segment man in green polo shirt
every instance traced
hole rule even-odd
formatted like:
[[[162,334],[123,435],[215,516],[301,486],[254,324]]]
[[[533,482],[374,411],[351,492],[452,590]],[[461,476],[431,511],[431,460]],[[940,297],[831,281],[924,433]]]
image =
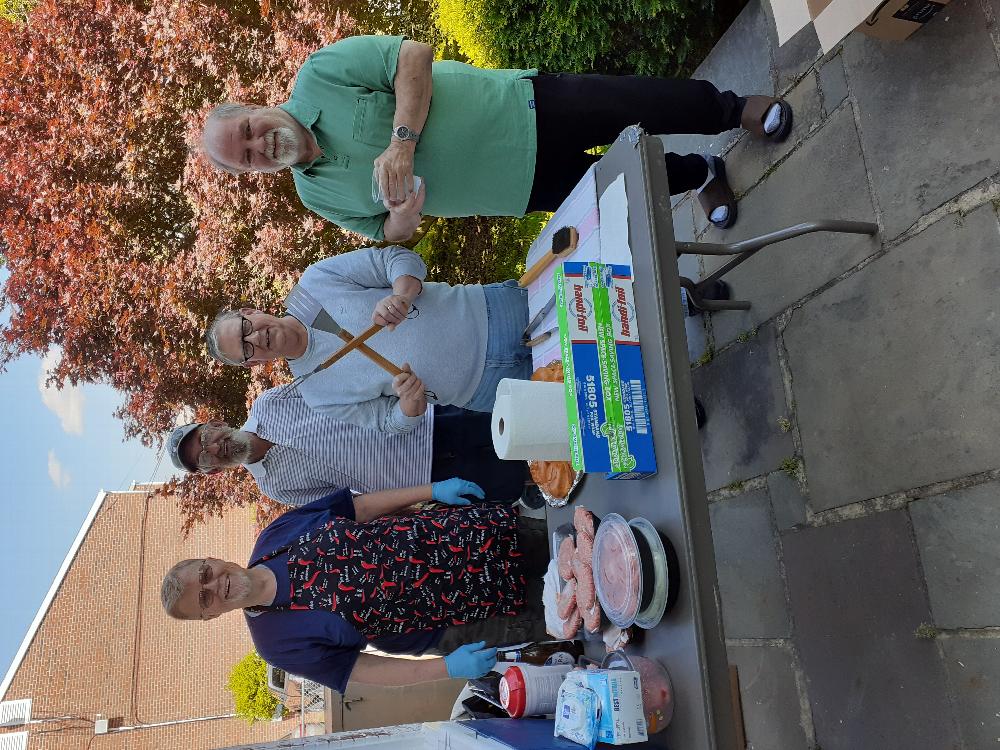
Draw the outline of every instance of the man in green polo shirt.
[[[534,210],[554,211],[596,158],[585,150],[611,142],[623,128],[636,122],[652,133],[718,133],[741,125],[769,140],[782,140],[791,128],[792,110],[784,101],[762,96],[742,97],[703,81],[624,76],[540,74],[535,70],[488,70],[453,61],[433,62],[432,48],[398,36],[354,36],[318,50],[301,67],[290,99],[278,108],[225,103],[209,113],[202,136],[204,150],[215,166],[233,173],[291,169],[302,204],[335,224],[377,240],[402,241],[414,234],[424,213],[441,217],[480,215],[519,216]],[[710,220],[724,229],[736,220],[736,206],[720,158],[667,153],[666,164],[672,194],[697,189]]]

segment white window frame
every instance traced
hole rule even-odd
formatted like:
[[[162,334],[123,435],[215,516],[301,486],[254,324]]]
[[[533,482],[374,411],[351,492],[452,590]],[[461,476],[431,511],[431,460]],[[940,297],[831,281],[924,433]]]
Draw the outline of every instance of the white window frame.
[[[25,725],[29,722],[31,711],[31,699],[12,700],[0,702],[0,727],[12,727]]]

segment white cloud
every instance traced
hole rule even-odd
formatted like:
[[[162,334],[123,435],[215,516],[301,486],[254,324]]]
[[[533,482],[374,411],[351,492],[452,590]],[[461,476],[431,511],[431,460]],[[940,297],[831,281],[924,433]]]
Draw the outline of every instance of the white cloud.
[[[55,455],[54,451],[50,450],[48,454],[48,470],[49,476],[55,487],[59,489],[63,489],[69,485],[71,481],[71,476],[63,467]]]
[[[46,355],[42,362],[38,380],[38,389],[44,405],[52,411],[60,420],[62,428],[66,433],[81,435],[83,431],[83,418],[84,396],[82,391],[78,386],[66,385],[61,389],[45,385],[49,370],[54,368],[59,356],[58,349],[51,349]]]

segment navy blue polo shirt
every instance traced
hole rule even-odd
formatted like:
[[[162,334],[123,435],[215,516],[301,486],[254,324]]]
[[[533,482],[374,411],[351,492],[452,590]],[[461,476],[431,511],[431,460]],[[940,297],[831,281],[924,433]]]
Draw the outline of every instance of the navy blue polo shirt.
[[[343,693],[359,653],[369,644],[382,652],[418,655],[437,644],[443,633],[443,629],[380,637],[369,641],[338,613],[324,610],[285,610],[245,613],[248,627],[258,653],[269,664],[314,681]],[[295,542],[305,532],[322,526],[336,518],[355,520],[353,499],[349,490],[344,489],[308,504],[288,511],[263,530],[254,546],[249,565],[253,565],[263,557]],[[287,606],[290,600],[290,588],[287,570],[287,554],[283,553],[261,564],[268,566],[277,577],[277,593],[272,606]]]

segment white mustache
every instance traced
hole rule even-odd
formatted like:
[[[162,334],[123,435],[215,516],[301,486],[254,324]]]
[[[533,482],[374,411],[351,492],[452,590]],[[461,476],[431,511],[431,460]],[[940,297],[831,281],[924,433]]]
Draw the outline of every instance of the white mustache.
[[[266,132],[264,136],[265,150],[269,159],[282,164],[289,165],[295,163],[297,156],[299,141],[297,134],[291,129],[286,127],[279,127]]]

